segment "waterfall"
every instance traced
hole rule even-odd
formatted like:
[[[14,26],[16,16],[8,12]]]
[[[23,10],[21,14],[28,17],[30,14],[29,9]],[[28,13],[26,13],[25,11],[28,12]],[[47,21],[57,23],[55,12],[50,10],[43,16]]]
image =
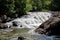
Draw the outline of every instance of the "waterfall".
[[[16,29],[17,28],[36,28],[44,22],[50,18],[51,18],[51,13],[49,12],[28,12],[28,15],[25,15],[20,18],[14,19],[15,20],[5,23],[5,25],[7,25],[9,27],[13,25],[13,23],[11,22],[15,22],[17,25]]]
[[[31,34],[36,34],[34,31],[35,29],[39,27],[39,25],[40,25],[47,20],[52,17],[52,14],[49,12],[28,12],[28,14],[21,17],[22,18],[17,18],[9,22],[5,23],[5,25],[9,26],[7,27],[13,26],[13,21],[17,26],[14,28],[27,28],[32,29],[27,32]]]

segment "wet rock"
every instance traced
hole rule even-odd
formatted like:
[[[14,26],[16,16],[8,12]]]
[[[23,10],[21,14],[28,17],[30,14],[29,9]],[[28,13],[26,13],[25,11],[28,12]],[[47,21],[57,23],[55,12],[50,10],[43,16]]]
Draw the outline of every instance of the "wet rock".
[[[13,26],[18,26],[19,21],[18,23],[18,21],[14,21],[12,22]]]
[[[23,37],[18,37],[18,40],[25,40],[25,38]]]
[[[6,21],[7,22],[11,21],[12,20],[9,16]]]
[[[41,28],[39,28],[36,30],[34,31],[37,32],[40,34],[44,34],[44,32],[45,30]]]
[[[58,11],[53,11],[55,12],[51,12],[53,16],[53,17],[57,17],[60,16],[60,12]]]
[[[22,26],[21,24],[20,21],[14,21],[13,20],[12,25],[16,27],[20,25],[21,28]]]
[[[48,20],[38,27],[35,31],[36,32],[40,34],[43,34],[41,33],[48,35],[60,35],[60,18],[58,17],[54,17]]]
[[[8,26],[3,24],[0,24],[0,29],[4,29],[8,28]]]

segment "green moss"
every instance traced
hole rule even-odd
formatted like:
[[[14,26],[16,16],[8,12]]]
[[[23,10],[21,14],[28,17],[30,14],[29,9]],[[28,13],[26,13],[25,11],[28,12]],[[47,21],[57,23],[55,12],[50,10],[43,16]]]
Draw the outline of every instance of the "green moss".
[[[0,39],[3,40],[8,40],[12,38],[14,35],[14,37],[19,36],[24,36],[26,32],[27,33],[30,29],[24,28],[22,29],[14,29],[13,31],[7,32],[4,33],[4,31],[0,31]],[[18,35],[15,35],[16,34]]]

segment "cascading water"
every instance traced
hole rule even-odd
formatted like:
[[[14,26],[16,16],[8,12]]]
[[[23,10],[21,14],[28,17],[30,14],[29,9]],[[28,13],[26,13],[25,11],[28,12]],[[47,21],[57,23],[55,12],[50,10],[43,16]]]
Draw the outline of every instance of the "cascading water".
[[[25,15],[20,18],[18,18],[12,21],[5,23],[5,25],[7,25],[8,27],[13,26],[13,21],[17,26],[16,28],[29,28],[29,29],[32,29],[28,31],[28,33],[33,33],[34,34],[34,31],[35,29],[38,28],[39,25],[40,25],[47,20],[52,17],[52,14],[50,12],[28,12],[28,15]],[[40,39],[36,38],[36,40],[40,40]],[[38,37],[38,35],[36,37]],[[35,35],[36,35],[36,34]],[[35,37],[34,38],[35,38]],[[42,37],[43,38],[43,37]],[[31,40],[31,39],[30,40]],[[42,39],[41,39],[42,40]],[[43,40],[44,40],[44,39]]]
[[[18,26],[15,28],[27,28],[32,29],[27,33],[32,33],[37,27],[38,29],[39,24],[40,25],[51,17],[51,13],[49,12],[28,12],[28,15],[24,15],[23,17],[15,19],[16,20],[11,21],[6,23],[5,25],[9,26],[7,27],[13,26],[13,22]]]
[[[7,27],[12,26],[12,22],[16,22],[17,26],[17,28],[36,28],[40,25],[51,17],[51,13],[47,12],[28,12],[28,15],[24,15],[23,17],[15,19],[15,20],[5,23],[5,25],[9,26]]]

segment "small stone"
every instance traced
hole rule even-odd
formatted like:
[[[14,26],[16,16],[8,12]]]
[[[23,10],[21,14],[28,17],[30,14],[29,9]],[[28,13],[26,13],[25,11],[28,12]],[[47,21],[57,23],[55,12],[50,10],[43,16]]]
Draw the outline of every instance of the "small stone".
[[[4,29],[8,28],[8,26],[3,24],[0,24],[0,29]]]
[[[18,37],[18,40],[25,40],[25,38],[23,37]]]

